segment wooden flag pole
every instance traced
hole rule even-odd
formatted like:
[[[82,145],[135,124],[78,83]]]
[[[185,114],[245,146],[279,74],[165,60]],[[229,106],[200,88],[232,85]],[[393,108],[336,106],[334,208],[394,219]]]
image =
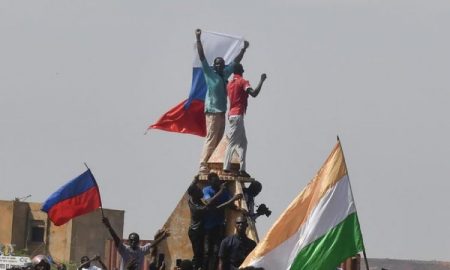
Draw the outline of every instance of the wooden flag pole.
[[[84,164],[86,167],[90,172],[93,179],[95,183],[99,194],[100,194],[98,185],[95,179],[95,178],[90,170],[90,169],[85,161]],[[102,218],[106,218],[105,217],[101,201],[101,196],[100,198],[100,206],[102,217]]]
[[[346,162],[344,153],[340,139],[338,135],[337,136],[337,140],[342,153],[343,159],[347,173],[348,178],[350,179],[348,170]],[[366,254],[365,247],[363,239],[362,240],[363,250],[363,254],[366,267],[366,270],[369,270],[369,266],[368,261]],[[349,185],[352,197],[354,199],[352,188],[349,180]],[[355,206],[355,210],[356,208],[356,203],[354,201]],[[362,232],[361,233],[362,235]]]

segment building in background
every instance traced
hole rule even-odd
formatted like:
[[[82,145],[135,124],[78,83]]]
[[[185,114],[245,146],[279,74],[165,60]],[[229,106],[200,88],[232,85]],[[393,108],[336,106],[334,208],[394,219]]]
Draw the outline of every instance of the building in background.
[[[105,228],[101,220],[102,218],[100,209],[90,213],[73,219],[64,225],[56,226],[49,220],[46,213],[41,211],[41,203],[32,203],[17,201],[8,201],[0,200],[0,243],[5,246],[11,245],[15,250],[26,250],[30,256],[41,254],[51,255],[56,261],[65,262],[79,262],[81,256],[86,255],[90,257],[97,254],[104,258],[108,242],[111,238],[109,233]],[[103,209],[105,216],[107,216],[119,236],[123,236],[124,216],[124,210]]]

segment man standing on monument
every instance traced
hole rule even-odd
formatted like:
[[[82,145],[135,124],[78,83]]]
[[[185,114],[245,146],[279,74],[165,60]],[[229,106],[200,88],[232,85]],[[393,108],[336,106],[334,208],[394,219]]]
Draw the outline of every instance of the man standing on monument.
[[[238,269],[250,252],[256,247],[256,242],[247,237],[246,230],[248,226],[247,219],[241,216],[236,219],[236,234],[227,237],[221,242],[219,254],[219,270],[227,270]]]
[[[201,39],[201,30],[197,29],[195,33],[198,53],[207,86],[207,90],[205,98],[205,112],[207,133],[201,156],[200,165],[200,173],[205,174],[209,172],[207,164],[210,157],[222,138],[225,130],[225,113],[227,109],[227,97],[226,86],[228,82],[227,80],[233,71],[234,65],[242,60],[244,54],[249,45],[248,41],[244,41],[244,46],[232,62],[226,67],[223,57],[217,57],[214,59],[213,68],[210,67],[205,56]]]
[[[244,69],[241,64],[237,63],[234,66],[233,74],[234,73],[233,79],[229,83],[227,87],[228,92],[228,96],[230,100],[229,119],[229,130],[227,136],[229,140],[229,144],[225,152],[225,156],[223,166],[224,173],[230,173],[230,165],[232,156],[234,151],[238,153],[240,165],[239,176],[250,177],[250,176],[246,171],[246,161],[247,141],[244,124],[244,115],[246,112],[248,101],[248,96],[256,97],[259,93],[263,84],[267,77],[266,74],[263,73],[257,86],[254,90],[250,85],[249,82],[243,78]]]

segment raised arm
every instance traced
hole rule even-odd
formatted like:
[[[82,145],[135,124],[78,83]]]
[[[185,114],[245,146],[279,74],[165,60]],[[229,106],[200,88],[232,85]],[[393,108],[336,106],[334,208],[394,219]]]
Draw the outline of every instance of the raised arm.
[[[195,33],[196,37],[197,49],[200,60],[202,61],[206,59],[203,48],[201,40],[201,29],[196,29]]]
[[[108,218],[104,217],[103,217],[102,221],[109,231],[114,241],[116,248],[119,248],[120,243],[121,245],[121,241],[120,239],[112,227]]]
[[[250,88],[246,89],[246,92],[253,97],[256,97],[259,93],[262,87],[264,81],[266,80],[267,76],[264,72],[261,76],[260,80],[256,88],[254,89]]]
[[[246,51],[246,50],[249,46],[249,43],[246,39],[244,42],[244,46],[236,57],[235,56],[234,62],[236,63],[240,63]]]
[[[156,246],[163,240],[169,236],[170,234],[168,230],[163,228],[163,229],[158,230],[154,237],[154,239],[152,243],[151,244],[151,248],[155,247]]]

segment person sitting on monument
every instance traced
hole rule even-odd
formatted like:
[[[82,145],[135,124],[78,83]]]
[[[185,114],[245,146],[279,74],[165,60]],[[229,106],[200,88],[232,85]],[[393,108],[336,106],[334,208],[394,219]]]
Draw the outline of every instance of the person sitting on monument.
[[[226,89],[227,81],[233,70],[234,65],[242,60],[244,54],[249,45],[248,41],[244,41],[244,46],[230,65],[226,66],[223,57],[216,57],[214,60],[213,68],[210,67],[205,56],[201,39],[201,30],[197,29],[195,32],[197,44],[197,49],[202,68],[207,86],[207,90],[205,98],[205,112],[207,133],[201,156],[200,165],[200,173],[208,173],[209,171],[207,164],[210,157],[219,143],[223,136],[225,128],[225,113],[227,109],[227,96]]]
[[[118,236],[112,227],[108,218],[103,217],[102,221],[106,227],[109,231],[114,241],[114,243],[118,251],[121,256],[120,270],[131,270],[127,268],[133,268],[133,263],[136,264],[136,270],[141,270],[143,266],[144,260],[144,256],[150,254],[152,248],[158,244],[164,239],[169,236],[168,231],[164,230],[159,230],[155,236],[153,242],[141,246],[139,243],[140,239],[138,234],[134,232],[129,234],[128,241],[129,245],[125,245],[122,241]]]
[[[90,260],[88,256],[85,256],[81,257],[80,263],[81,263],[78,268],[78,270],[107,270],[107,267],[103,262],[100,257],[101,256],[96,255],[91,259]],[[97,261],[101,266],[102,267],[95,266],[97,265],[93,265],[90,263],[95,261]]]
[[[217,256],[221,242],[224,236],[225,230],[225,207],[227,207],[237,211],[247,212],[237,206],[232,202],[243,198],[243,194],[237,194],[232,197],[226,188],[226,183],[221,184],[221,181],[216,173],[208,173],[208,186],[203,188],[203,199],[207,205],[209,203],[209,210],[204,216],[203,221],[205,233],[205,244],[203,269],[215,270],[217,266]],[[216,197],[215,195],[220,192],[221,194]]]
[[[227,237],[221,242],[219,254],[219,270],[228,270],[237,269],[243,263],[245,259],[256,246],[256,242],[247,237],[246,232],[248,225],[246,217],[240,215],[235,222],[236,234]]]
[[[233,78],[227,85],[228,95],[230,101],[229,116],[228,114],[229,128],[227,135],[229,142],[225,152],[225,156],[223,166],[224,173],[230,174],[231,161],[234,150],[238,154],[239,158],[240,167],[238,175],[244,177],[251,177],[246,171],[246,163],[247,141],[244,123],[244,114],[246,113],[248,101],[248,96],[257,97],[263,84],[267,77],[266,74],[262,74],[259,82],[256,88],[254,90],[248,81],[243,78],[244,68],[240,63],[234,65]]]

